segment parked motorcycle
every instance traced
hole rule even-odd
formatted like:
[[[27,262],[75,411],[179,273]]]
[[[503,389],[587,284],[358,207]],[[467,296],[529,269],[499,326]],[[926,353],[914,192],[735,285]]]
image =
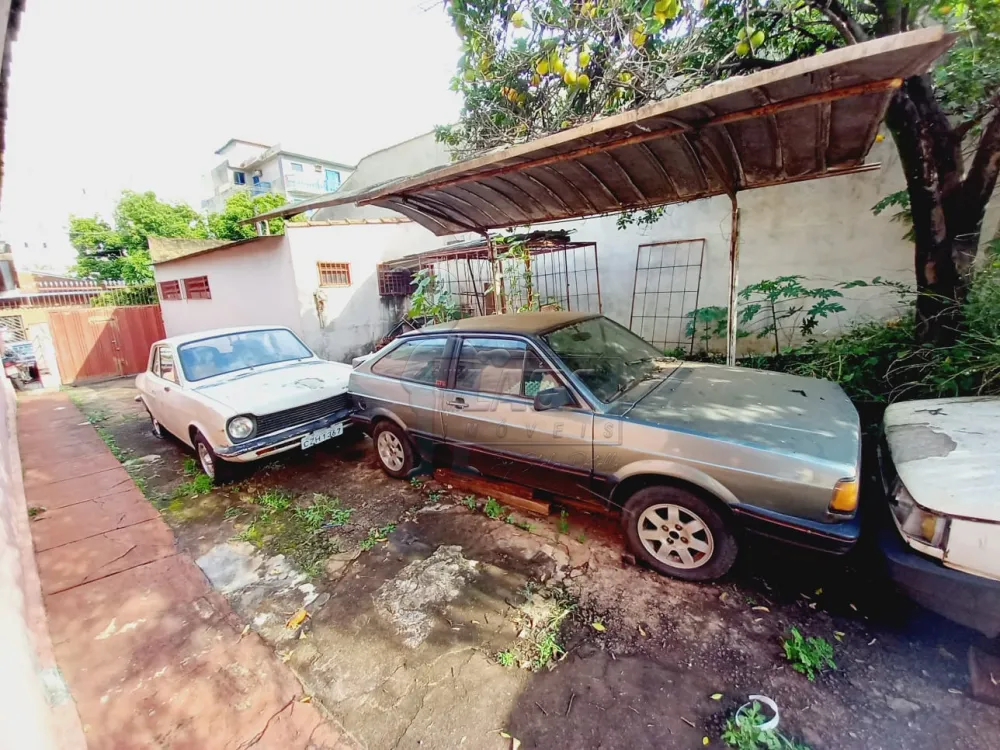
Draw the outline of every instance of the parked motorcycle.
[[[3,352],[3,362],[4,374],[9,378],[16,389],[22,389],[29,383],[37,378],[37,363],[32,346],[30,342],[15,342],[8,345]]]

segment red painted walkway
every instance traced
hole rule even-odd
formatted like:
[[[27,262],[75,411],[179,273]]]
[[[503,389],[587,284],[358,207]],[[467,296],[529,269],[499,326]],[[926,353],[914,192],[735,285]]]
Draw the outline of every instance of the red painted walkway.
[[[18,435],[28,505],[47,509],[31,521],[40,578],[56,660],[73,695],[90,748],[278,748],[286,750],[351,747],[311,703],[300,702],[304,690],[289,670],[253,632],[241,638],[243,626],[223,598],[214,592],[193,560],[176,552],[172,533],[78,410],[63,393],[24,394],[18,409]]]

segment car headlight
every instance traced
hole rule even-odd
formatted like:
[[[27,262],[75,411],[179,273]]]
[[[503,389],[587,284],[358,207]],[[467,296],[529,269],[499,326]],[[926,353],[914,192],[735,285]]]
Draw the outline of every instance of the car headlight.
[[[921,508],[915,501],[901,481],[897,480],[890,502],[893,515],[902,534],[912,540],[939,550],[943,550],[950,522],[948,518]]]
[[[252,435],[255,429],[255,424],[253,418],[246,416],[238,416],[233,418],[228,422],[227,429],[228,434],[232,439],[239,440],[245,439]]]

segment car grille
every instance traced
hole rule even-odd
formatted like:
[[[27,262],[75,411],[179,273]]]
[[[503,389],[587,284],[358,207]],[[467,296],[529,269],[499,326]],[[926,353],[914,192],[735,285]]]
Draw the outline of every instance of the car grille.
[[[349,403],[349,395],[345,393],[337,396],[301,406],[273,413],[256,416],[257,429],[256,436],[263,436],[328,416],[347,407]]]

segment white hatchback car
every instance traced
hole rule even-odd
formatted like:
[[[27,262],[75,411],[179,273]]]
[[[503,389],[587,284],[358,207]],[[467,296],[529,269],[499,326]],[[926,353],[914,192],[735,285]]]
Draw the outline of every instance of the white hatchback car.
[[[212,330],[160,340],[152,346],[147,370],[135,378],[140,400],[150,415],[153,433],[161,438],[166,430],[195,449],[201,469],[215,481],[225,481],[230,462],[247,462],[296,448],[306,449],[343,433],[352,410],[347,388],[351,366],[319,359],[289,328],[260,326]]]

